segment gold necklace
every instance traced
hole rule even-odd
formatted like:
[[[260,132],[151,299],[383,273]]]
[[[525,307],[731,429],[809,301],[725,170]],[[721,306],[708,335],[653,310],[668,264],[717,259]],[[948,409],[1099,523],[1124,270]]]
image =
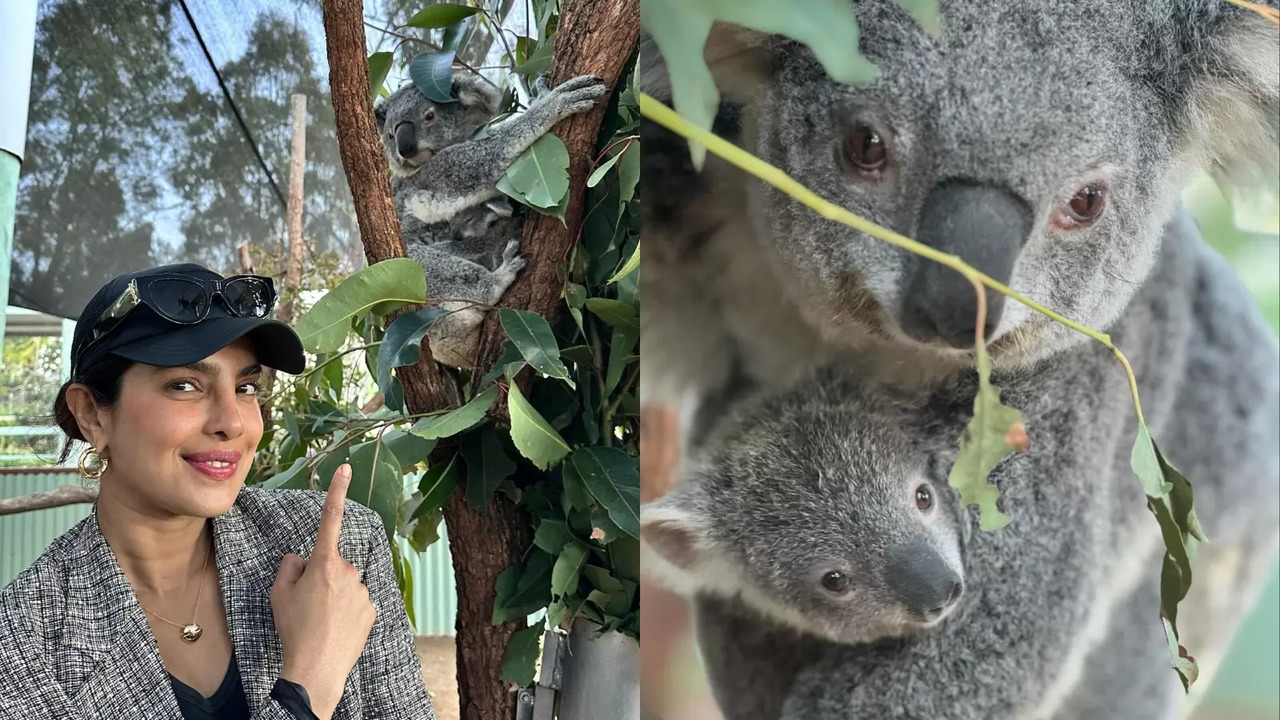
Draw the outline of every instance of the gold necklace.
[[[184,642],[194,643],[202,636],[203,630],[197,622],[199,606],[203,586],[203,582],[209,557],[212,553],[212,543],[210,543],[209,552],[207,552],[203,563],[198,586],[193,620],[190,624],[184,625],[174,622],[163,617],[138,602],[140,607],[162,621],[181,629],[181,637]]]

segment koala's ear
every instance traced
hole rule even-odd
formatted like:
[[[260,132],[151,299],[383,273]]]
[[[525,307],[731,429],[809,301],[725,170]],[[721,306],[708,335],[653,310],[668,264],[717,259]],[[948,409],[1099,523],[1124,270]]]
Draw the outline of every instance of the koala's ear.
[[[489,116],[497,114],[499,104],[501,100],[501,93],[494,87],[483,79],[473,74],[460,75],[456,73],[452,85],[453,95],[458,98],[462,106],[470,110],[478,110]]]
[[[379,133],[383,132],[387,114],[387,107],[385,102],[379,102],[374,107],[374,111],[376,127]]]
[[[1210,18],[1189,20],[1202,26],[1185,29],[1185,34],[1194,39],[1182,66],[1190,69],[1188,102],[1179,114],[1181,147],[1199,167],[1210,170],[1220,180],[1243,185],[1260,182],[1273,186],[1280,184],[1280,66],[1276,59],[1280,48],[1280,25],[1253,11],[1224,4],[1219,15]]]
[[[641,538],[663,560],[677,570],[690,573],[702,562],[705,549],[703,526],[688,509],[688,503],[680,501],[677,496],[669,495],[659,500],[649,503],[641,508]]]

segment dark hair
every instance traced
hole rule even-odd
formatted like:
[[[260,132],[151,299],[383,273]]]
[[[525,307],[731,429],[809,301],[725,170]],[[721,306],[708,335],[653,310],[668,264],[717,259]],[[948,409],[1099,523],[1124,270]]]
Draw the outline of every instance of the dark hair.
[[[74,383],[80,383],[88,388],[97,404],[104,407],[112,407],[119,399],[122,377],[126,370],[134,364],[132,361],[107,353],[88,367],[78,369],[77,373],[59,389],[53,405],[53,419],[67,437],[67,441],[62,450],[58,461],[59,465],[67,459],[74,441],[87,441],[81,432],[77,421],[66,401],[67,388]]]

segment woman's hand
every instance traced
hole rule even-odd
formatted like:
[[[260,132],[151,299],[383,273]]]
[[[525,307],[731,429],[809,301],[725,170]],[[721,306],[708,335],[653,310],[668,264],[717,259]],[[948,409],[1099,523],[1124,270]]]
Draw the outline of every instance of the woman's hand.
[[[360,572],[340,556],[338,542],[351,472],[350,465],[342,464],[335,473],[324,500],[315,549],[309,562],[294,554],[283,557],[270,597],[277,632],[282,641],[284,658],[281,677],[306,687],[315,714],[323,720],[330,719],[341,697],[345,681],[362,652],[376,616],[367,588],[360,580]]]

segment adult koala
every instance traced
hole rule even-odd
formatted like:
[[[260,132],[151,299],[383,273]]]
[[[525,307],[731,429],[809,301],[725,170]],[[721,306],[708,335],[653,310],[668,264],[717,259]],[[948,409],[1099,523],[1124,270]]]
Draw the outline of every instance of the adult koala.
[[[430,297],[450,300],[439,305],[450,313],[434,323],[428,335],[435,360],[456,367],[473,367],[484,309],[474,305],[496,305],[526,263],[519,253],[522,220],[495,186],[519,156],[561,119],[593,107],[607,89],[598,77],[578,76],[537,97],[525,111],[497,123],[481,136],[476,133],[499,113],[499,90],[472,73],[455,72],[451,92],[457,102],[437,103],[425,97],[413,84],[405,85],[374,108],[383,148],[392,172],[392,190],[408,257],[423,265]]]
[[[1277,538],[1280,413],[1276,341],[1231,270],[1208,249],[1177,201],[1185,183],[1202,168],[1228,179],[1277,178],[1280,106],[1277,27],[1252,12],[1215,0],[941,2],[944,36],[930,39],[895,3],[857,2],[862,50],[882,72],[877,83],[856,89],[833,82],[805,47],[789,41],[726,29],[715,32],[706,52],[725,98],[716,128],[823,196],[881,224],[958,256],[1021,293],[1092,327],[1107,330],[1135,364],[1148,426],[1169,458],[1195,483],[1198,514],[1212,543],[1201,549],[1196,585],[1178,613],[1184,641],[1199,656],[1202,687],[1269,569]],[[1025,413],[1034,449],[1001,464],[994,475],[1015,525],[996,533],[977,533],[971,550],[974,608],[921,642],[888,648],[815,649],[788,666],[802,673],[785,709],[788,717],[961,718],[1074,718],[1091,706],[1134,718],[1164,718],[1173,709],[1173,687],[1154,601],[1161,544],[1128,465],[1134,417],[1113,358],[1085,338],[990,292],[987,337],[1007,399]],[[702,174],[692,173],[683,142],[646,126],[646,235],[644,388],[670,402],[697,401],[728,374],[725,348],[739,347],[748,373],[757,383],[782,383],[853,350],[889,382],[923,386],[967,371],[976,298],[961,277],[822,217],[710,157]],[[743,652],[750,625],[721,603],[699,605],[702,642],[722,705],[783,674],[768,661],[788,654],[786,639],[768,635]],[[1023,588],[1014,570],[1030,558],[1057,566],[1062,582]],[[645,90],[665,100],[665,69],[647,44]],[[1054,511],[1074,519],[1069,535],[1048,533],[1039,519]],[[1144,616],[1147,624],[1109,643],[1114,622]]]

